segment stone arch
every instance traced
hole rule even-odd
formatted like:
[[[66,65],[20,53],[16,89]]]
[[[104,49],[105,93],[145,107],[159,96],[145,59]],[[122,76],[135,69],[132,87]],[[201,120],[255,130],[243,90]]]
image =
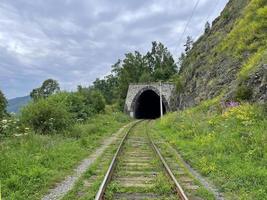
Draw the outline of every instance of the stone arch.
[[[136,108],[138,100],[141,96],[143,94],[147,91],[152,91],[157,95],[158,95],[159,98],[160,96],[160,91],[155,87],[151,86],[147,85],[149,86],[146,86],[140,89],[136,94],[133,99],[131,103],[130,110],[132,110],[134,113],[134,117],[137,117],[135,116],[136,114]],[[165,112],[169,112],[170,108],[166,99],[164,95],[162,95],[162,98],[163,106],[165,110]]]

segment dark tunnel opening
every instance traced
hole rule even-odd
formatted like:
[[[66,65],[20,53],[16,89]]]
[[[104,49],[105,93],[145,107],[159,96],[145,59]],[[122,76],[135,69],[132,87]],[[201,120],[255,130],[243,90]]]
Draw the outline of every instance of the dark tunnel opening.
[[[138,119],[155,119],[160,117],[160,97],[158,94],[151,90],[147,90],[142,93],[137,100],[135,106],[135,118]],[[163,114],[165,114],[166,110],[166,109],[163,102]]]

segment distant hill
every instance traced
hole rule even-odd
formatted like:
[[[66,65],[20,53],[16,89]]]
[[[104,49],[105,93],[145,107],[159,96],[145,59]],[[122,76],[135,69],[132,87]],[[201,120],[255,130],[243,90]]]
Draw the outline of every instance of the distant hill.
[[[30,102],[31,97],[29,96],[25,96],[23,97],[19,97],[11,99],[8,100],[8,105],[7,110],[9,113],[14,112],[14,113],[18,113],[21,108],[27,104],[28,104],[29,100]]]

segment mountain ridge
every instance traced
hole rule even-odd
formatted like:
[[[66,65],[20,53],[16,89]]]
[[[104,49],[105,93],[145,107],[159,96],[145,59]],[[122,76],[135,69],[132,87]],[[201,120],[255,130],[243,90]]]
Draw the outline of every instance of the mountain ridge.
[[[29,96],[25,96],[21,97],[18,97],[10,99],[8,99],[8,103],[7,110],[9,113],[18,113],[20,109],[24,106],[28,104],[31,99],[31,97]]]

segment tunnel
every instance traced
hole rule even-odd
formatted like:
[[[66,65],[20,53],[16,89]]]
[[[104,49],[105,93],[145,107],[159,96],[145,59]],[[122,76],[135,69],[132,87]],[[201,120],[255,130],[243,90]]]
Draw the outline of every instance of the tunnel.
[[[138,97],[135,103],[134,115],[136,119],[155,119],[160,117],[160,97],[157,93],[152,90],[146,90]],[[163,111],[163,115],[166,111],[166,109],[164,103],[162,103]]]

